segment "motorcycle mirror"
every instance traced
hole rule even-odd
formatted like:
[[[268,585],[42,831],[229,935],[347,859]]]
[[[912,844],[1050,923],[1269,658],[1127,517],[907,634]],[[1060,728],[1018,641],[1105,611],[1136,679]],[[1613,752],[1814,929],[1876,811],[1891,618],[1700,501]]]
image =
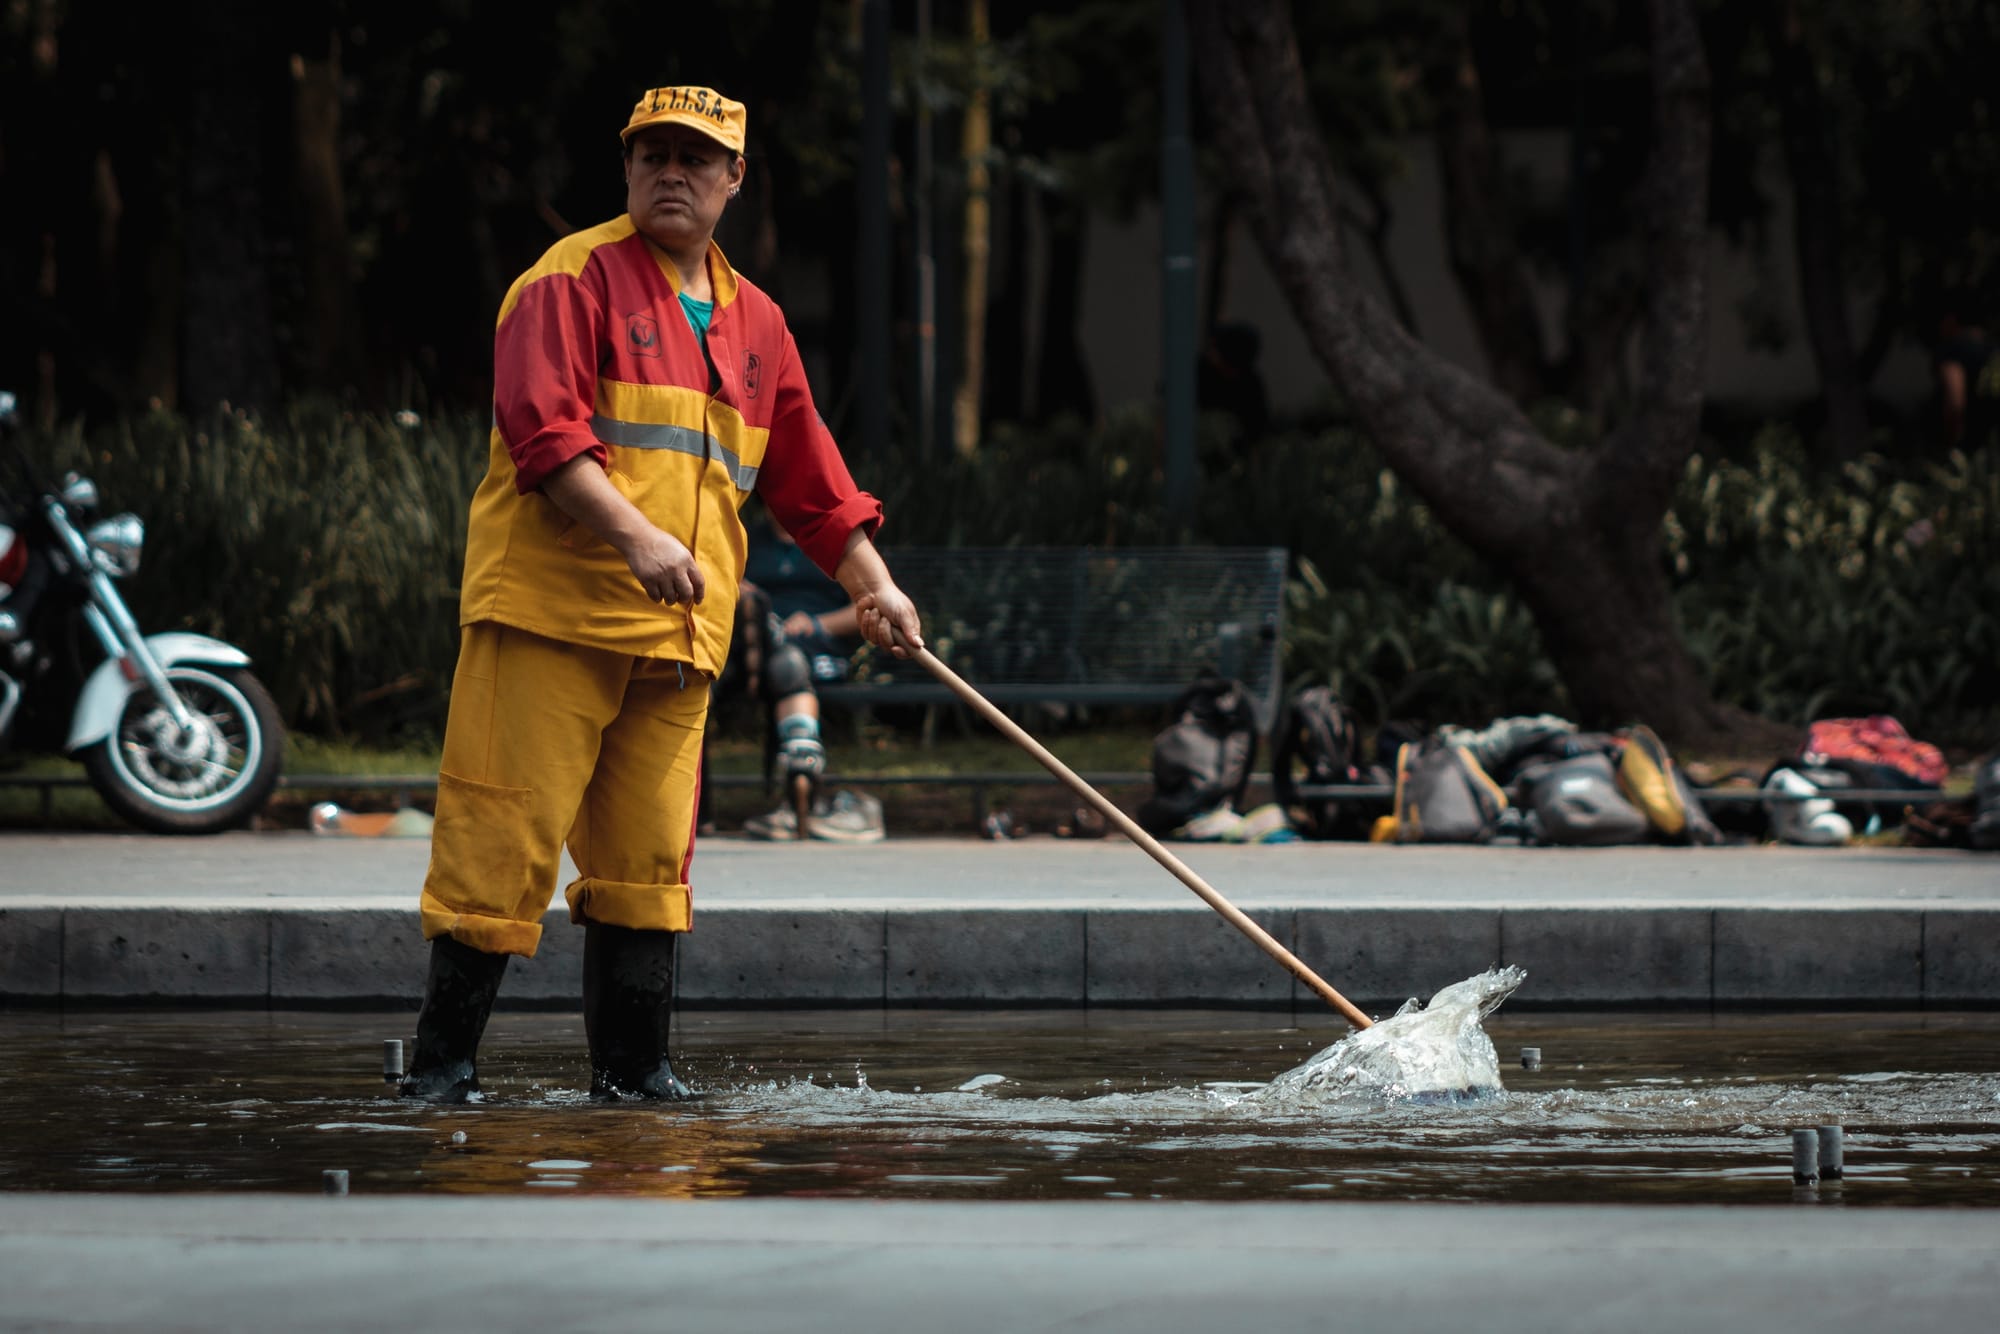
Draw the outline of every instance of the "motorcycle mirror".
[[[16,414],[18,401],[16,395],[10,391],[0,390],[0,423],[11,423]]]

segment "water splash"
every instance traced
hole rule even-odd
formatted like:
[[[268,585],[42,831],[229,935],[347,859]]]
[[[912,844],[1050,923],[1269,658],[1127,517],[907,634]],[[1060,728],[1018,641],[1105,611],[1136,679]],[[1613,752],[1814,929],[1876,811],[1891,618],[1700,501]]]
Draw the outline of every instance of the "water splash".
[[[1489,970],[1439,990],[1426,1005],[1413,997],[1394,1015],[1348,1037],[1244,1096],[1240,1102],[1252,1106],[1297,1104],[1359,1097],[1377,1100],[1451,1103],[1482,1100],[1503,1093],[1495,1048],[1480,1023],[1525,981],[1525,970],[1516,965]]]

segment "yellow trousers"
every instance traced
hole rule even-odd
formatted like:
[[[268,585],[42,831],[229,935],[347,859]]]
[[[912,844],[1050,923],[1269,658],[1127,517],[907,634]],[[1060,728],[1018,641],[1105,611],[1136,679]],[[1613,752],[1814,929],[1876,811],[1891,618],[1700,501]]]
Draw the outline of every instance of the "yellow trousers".
[[[487,953],[534,955],[566,845],[580,876],[565,889],[572,921],[684,932],[692,927],[689,873],[699,792],[700,754],[711,682],[691,666],[560,642],[488,621],[463,628],[442,756],[430,863],[420,900],[423,937],[448,936]]]

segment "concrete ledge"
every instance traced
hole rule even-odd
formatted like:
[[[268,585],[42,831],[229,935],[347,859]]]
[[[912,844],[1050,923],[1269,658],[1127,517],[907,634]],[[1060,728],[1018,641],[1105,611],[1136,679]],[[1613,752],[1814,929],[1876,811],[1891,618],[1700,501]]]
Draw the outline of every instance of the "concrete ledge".
[[[63,910],[58,908],[0,908],[0,996],[56,997],[62,993],[62,946]]]
[[[1926,1005],[1992,1003],[2000,994],[2000,919],[1989,913],[1940,909],[1924,913],[1922,947],[1923,993]]]
[[[201,909],[83,908],[63,911],[63,994],[65,998],[236,1001],[268,1000],[270,993],[270,913],[246,909]]]
[[[1530,978],[1515,1002],[1524,1007],[1843,1005],[1961,1008],[2000,1005],[2000,910],[1531,908],[1512,911],[1415,908],[1255,909],[1249,916],[1347,997],[1376,1015],[1496,963],[1522,964]],[[689,1005],[1209,1005],[1266,1008],[1319,1007],[1309,990],[1217,914],[1196,909],[707,909],[682,947],[679,998]],[[282,1008],[386,1001],[414,1005],[421,995],[427,952],[413,910],[380,908],[80,908],[0,909],[0,1000],[233,1004]],[[503,1004],[566,1005],[579,998],[583,934],[559,907],[550,911],[538,957],[513,962],[502,990]]]
[[[267,912],[270,947],[270,996],[273,1004],[331,1002],[359,998],[419,998],[428,951],[415,914],[375,908]]]
[[[1713,913],[1706,909],[1632,909],[1613,913],[1580,909],[1527,909],[1501,914],[1502,958],[1508,963],[1526,968],[1538,1001],[1549,1003],[1624,1003],[1701,1004],[1713,999]]]
[[[1291,1006],[1299,986],[1285,968],[1229,923],[1203,906],[1192,909],[1090,911],[1084,914],[1088,968],[1084,1000],[1093,1004],[1259,1004]],[[1295,954],[1291,912],[1268,910],[1247,911],[1245,915]]]
[[[886,915],[886,1004],[973,1003],[992,1005],[1059,1002],[1080,1005],[1087,999],[1089,974],[1086,965],[1087,926],[1082,913],[1041,910],[982,909],[963,912],[892,911]]]
[[[1503,962],[1499,912],[1490,910],[1412,908],[1364,909],[1301,908],[1296,914],[1296,954],[1342,994],[1371,1014],[1393,1013],[1406,1000]],[[1321,1004],[1302,987],[1303,1004]]]
[[[1831,1003],[1921,1003],[1923,996],[1922,913],[1912,910],[1721,909],[1714,916],[1714,999],[1720,1003],[1778,1000]]]
[[[1581,850],[1293,843],[1175,846],[1187,865],[1347,997],[1377,1015],[1495,963],[1520,963],[1530,974],[1515,1007],[1822,1005],[1953,1008],[2000,1006],[2000,855],[1918,850],[1629,848]],[[1153,1005],[1320,1009],[1318,999],[1141,851],[1119,840],[898,840],[863,846],[708,840],[700,851],[694,930],[681,951],[680,999],[693,1006]],[[281,1007],[417,1002],[426,960],[414,903],[430,854],[427,840],[335,839],[291,833],[188,840],[118,835],[0,835],[0,1001],[227,1004]],[[502,1005],[576,1006],[584,935],[570,922],[554,882],[539,956],[510,966]]]
[[[679,995],[687,1003],[733,1003],[790,1002],[811,998],[818,1003],[881,1003],[884,996],[884,915],[881,911],[758,909],[698,909],[693,930],[682,950]]]

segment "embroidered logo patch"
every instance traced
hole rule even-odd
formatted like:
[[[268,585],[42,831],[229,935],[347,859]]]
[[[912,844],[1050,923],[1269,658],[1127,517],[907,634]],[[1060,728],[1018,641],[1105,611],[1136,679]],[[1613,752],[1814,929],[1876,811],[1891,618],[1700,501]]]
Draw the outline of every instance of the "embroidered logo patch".
[[[743,380],[745,397],[755,399],[759,394],[761,371],[761,360],[755,352],[746,352]]]
[[[637,313],[628,316],[628,348],[632,356],[659,358],[663,355],[659,330],[655,321],[649,314]]]

